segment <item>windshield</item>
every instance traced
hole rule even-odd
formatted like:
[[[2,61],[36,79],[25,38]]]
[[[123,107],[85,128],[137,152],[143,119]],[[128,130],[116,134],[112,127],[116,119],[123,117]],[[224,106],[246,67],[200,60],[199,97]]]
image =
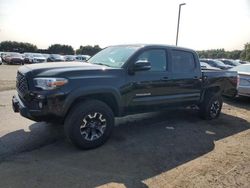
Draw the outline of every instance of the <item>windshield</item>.
[[[208,67],[209,66],[210,68],[210,65],[204,62],[200,62],[200,65],[203,66]]]
[[[135,51],[139,49],[139,46],[117,46],[115,47],[109,47],[104,49],[98,53],[88,60],[88,62],[95,64],[99,64],[104,65],[111,67],[120,68],[129,58]]]
[[[235,67],[229,70],[241,72],[246,72],[250,73],[250,65],[240,65],[236,67]]]
[[[225,66],[226,65],[222,62],[217,60],[213,60],[217,65],[221,66]]]

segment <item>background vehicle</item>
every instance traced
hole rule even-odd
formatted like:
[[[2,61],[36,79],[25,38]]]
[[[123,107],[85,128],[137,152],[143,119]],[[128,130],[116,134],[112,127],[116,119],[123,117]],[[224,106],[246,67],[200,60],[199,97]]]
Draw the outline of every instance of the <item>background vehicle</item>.
[[[24,53],[24,62],[26,63],[30,63],[28,64],[33,63],[41,63],[46,62],[46,59],[42,54],[38,53]]]
[[[47,57],[47,62],[60,62],[65,61],[64,57],[62,55],[56,54],[50,54],[48,58]]]
[[[23,65],[24,63],[24,59],[23,57],[20,53],[12,52],[10,53],[8,53],[5,57],[4,55],[4,59],[5,63],[10,64],[19,64]]]
[[[75,55],[66,55],[65,57],[65,61],[75,61],[76,59]]]
[[[83,62],[86,61],[91,57],[87,55],[76,55],[75,58],[76,62],[77,61]]]
[[[0,52],[0,61],[2,65],[3,61],[3,58],[2,57],[4,56],[4,52]]]
[[[231,69],[231,70],[236,71],[238,72],[239,78],[239,84],[237,88],[238,92],[237,94],[240,96],[246,96],[250,97],[250,64],[243,64],[245,65],[240,65]]]
[[[49,59],[50,54],[43,54],[45,53],[42,54],[45,58],[47,62],[48,57]]]
[[[5,57],[9,54],[11,53],[9,52],[1,52],[2,63],[3,62],[5,62]]]
[[[121,45],[119,46],[112,46],[104,49],[88,60],[88,63],[78,62],[74,62],[70,63],[66,62],[50,64],[42,64],[28,65],[20,67],[17,74],[17,90],[18,94],[13,97],[12,102],[14,111],[19,113],[25,117],[37,121],[60,121],[64,124],[64,128],[66,136],[71,142],[80,148],[84,149],[97,147],[103,144],[110,136],[114,125],[114,117],[124,116],[130,114],[160,110],[168,108],[185,107],[191,105],[198,105],[200,116],[205,119],[212,119],[217,118],[220,114],[222,103],[222,99],[221,94],[228,94],[236,92],[237,78],[237,72],[228,71],[206,70],[201,71],[200,64],[197,54],[192,50],[174,46],[152,45]]]
[[[32,60],[31,53],[25,53],[23,54],[24,56],[24,63],[29,64],[27,63],[32,63],[31,58]]]
[[[250,62],[246,61],[238,60],[234,60],[241,64],[249,64]]]
[[[234,60],[228,59],[218,59],[221,61],[225,64],[230,66],[234,66],[232,67],[237,66],[242,64]]]
[[[221,69],[214,67],[210,66],[209,64],[204,62],[200,62],[201,68],[202,69],[216,70],[221,70]]]
[[[213,67],[219,68],[223,70],[227,70],[228,69],[233,67],[229,65],[226,65],[222,62],[217,60],[211,59],[201,59],[199,60],[208,64]]]
[[[0,65],[2,65],[2,58],[0,56]]]

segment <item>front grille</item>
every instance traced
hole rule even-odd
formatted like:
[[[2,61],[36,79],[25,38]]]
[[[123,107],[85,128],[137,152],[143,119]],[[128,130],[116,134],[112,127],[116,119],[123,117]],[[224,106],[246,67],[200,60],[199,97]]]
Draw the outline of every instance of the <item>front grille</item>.
[[[27,81],[24,75],[19,72],[17,73],[16,86],[17,90],[19,94],[23,96],[24,95],[28,92],[28,86]]]

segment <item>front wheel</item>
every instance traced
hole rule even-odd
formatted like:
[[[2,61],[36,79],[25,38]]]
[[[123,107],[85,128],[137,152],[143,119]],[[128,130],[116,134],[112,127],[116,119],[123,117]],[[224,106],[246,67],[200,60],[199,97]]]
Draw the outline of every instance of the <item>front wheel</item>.
[[[82,149],[90,149],[95,148],[103,144],[107,141],[110,136],[114,126],[114,116],[112,110],[104,103],[100,101],[96,100],[92,100],[84,102],[79,104],[72,108],[65,120],[64,129],[66,137],[76,146]]]
[[[200,115],[203,119],[207,119],[209,120],[214,119],[218,117],[219,117],[223,103],[222,99],[221,94],[212,93],[208,93],[205,97],[204,100],[200,106]]]

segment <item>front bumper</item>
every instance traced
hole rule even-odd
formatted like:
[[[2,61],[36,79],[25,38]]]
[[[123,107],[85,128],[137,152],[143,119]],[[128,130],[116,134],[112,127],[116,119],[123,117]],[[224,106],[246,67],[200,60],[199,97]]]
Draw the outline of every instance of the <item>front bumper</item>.
[[[36,99],[25,101],[23,101],[21,97],[17,94],[15,94],[12,98],[12,107],[14,112],[19,112],[21,116],[22,116],[31,120],[36,121],[57,121],[55,122],[62,121],[64,118],[63,110],[62,106],[62,102],[65,100],[60,101],[60,95],[56,96],[53,96],[50,100],[48,99]]]
[[[43,114],[44,113],[40,110],[32,110],[28,109],[18,95],[19,94],[17,94],[12,97],[12,107],[14,112],[18,113],[18,112],[24,117],[35,121],[39,121],[39,116],[42,116]]]

